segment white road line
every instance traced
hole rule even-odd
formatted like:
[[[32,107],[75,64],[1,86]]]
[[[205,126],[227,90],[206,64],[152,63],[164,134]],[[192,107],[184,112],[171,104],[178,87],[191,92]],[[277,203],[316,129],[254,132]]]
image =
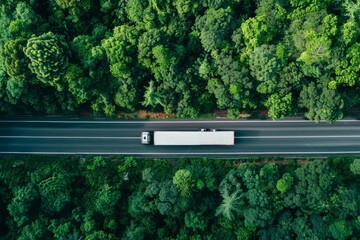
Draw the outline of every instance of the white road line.
[[[108,121],[110,120],[103,121],[99,120],[89,121],[77,121],[71,120],[73,121],[67,120],[63,121],[57,120],[0,120],[0,123],[13,123],[17,122],[28,123],[75,123],[98,124],[125,124],[140,123],[153,124],[157,124],[161,123],[162,124],[185,123],[272,123],[276,124],[287,123],[315,123],[315,121],[309,120],[280,120],[276,121],[270,120],[196,120],[192,121],[186,120],[183,121],[179,120],[171,120],[157,121],[159,120],[151,121],[152,120],[144,121],[135,120],[133,121],[120,121],[122,120],[114,121]],[[360,120],[352,119],[346,119],[344,120],[339,120],[335,122],[360,122]],[[326,123],[326,121],[319,121],[322,123]]]
[[[92,152],[0,152],[0,154],[45,154],[68,155],[78,154],[87,155],[268,155],[281,154],[285,155],[308,154],[360,154],[360,151],[334,151],[332,152],[235,152],[213,153],[192,153],[188,152],[184,153],[183,152],[179,153],[155,153],[149,152],[151,153],[127,152],[116,152],[112,153]]]
[[[0,136],[0,138],[14,138],[35,139],[141,139],[141,137],[98,137],[88,136],[90,137],[82,136]],[[314,138],[360,138],[360,135],[341,135],[335,136],[337,135],[331,136],[308,136],[304,135],[306,136],[243,136],[235,137],[235,139],[293,139]]]
[[[141,137],[94,137],[76,136],[0,136],[0,138],[16,138],[35,139],[141,139]]]
[[[289,139],[306,138],[360,138],[360,135],[343,135],[325,136],[310,136],[303,135],[305,136],[250,136],[234,137],[237,139]]]

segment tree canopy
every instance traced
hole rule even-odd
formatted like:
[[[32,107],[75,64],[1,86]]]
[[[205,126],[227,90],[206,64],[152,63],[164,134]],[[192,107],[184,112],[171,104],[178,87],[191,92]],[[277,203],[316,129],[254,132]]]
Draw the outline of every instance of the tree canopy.
[[[332,122],[342,118],[346,111],[360,105],[358,76],[360,72],[359,3],[353,0],[342,1],[258,0],[176,0],[172,1],[110,0],[93,1],[55,0],[50,1],[28,0],[3,0],[0,9],[0,78],[0,111],[5,114],[20,113],[45,113],[72,114],[85,110],[100,115],[112,116],[120,111],[130,112],[141,109],[173,113],[180,117],[197,117],[201,114],[210,113],[217,109],[227,110],[229,117],[237,117],[239,112],[250,112],[255,109],[266,110],[271,118],[278,119],[300,112],[310,119]]]
[[[133,157],[30,157],[21,157],[4,158],[0,163],[0,238],[10,239],[204,239],[354,239],[360,234],[359,159],[337,157],[328,159],[302,161],[290,160],[284,162],[266,163],[272,158],[262,159],[258,162],[241,159],[222,160],[216,159],[184,159],[175,161],[164,159],[137,159]]]

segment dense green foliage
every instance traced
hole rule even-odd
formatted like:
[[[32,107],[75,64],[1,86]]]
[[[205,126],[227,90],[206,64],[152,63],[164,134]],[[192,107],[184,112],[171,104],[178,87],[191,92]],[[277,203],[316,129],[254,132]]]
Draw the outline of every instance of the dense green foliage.
[[[356,239],[355,236],[360,236],[360,202],[359,159],[335,158],[324,160],[297,161],[293,160],[276,163],[242,163],[232,160],[197,159],[169,160],[139,160],[132,157],[118,158],[55,158],[29,157],[23,158],[3,159],[0,164],[0,239],[7,239],[169,239],[331,239]]]
[[[82,109],[88,109],[96,113],[112,116],[118,111],[132,111],[143,108],[176,114],[180,117],[196,117],[203,113],[208,113],[216,109],[227,109],[229,117],[235,117],[239,112],[257,109],[268,109],[270,118],[277,119],[302,111],[310,119],[332,122],[343,117],[345,111],[359,105],[360,44],[359,17],[360,8],[359,0],[183,0],[80,0],[51,0],[47,1],[33,0],[0,0],[0,113],[75,113]]]

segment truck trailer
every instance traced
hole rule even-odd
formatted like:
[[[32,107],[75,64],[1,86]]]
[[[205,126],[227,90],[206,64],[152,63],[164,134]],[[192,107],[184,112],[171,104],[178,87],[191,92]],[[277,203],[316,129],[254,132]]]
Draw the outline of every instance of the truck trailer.
[[[199,131],[160,131],[146,132],[142,132],[141,139],[142,144],[152,144],[162,146],[171,146],[202,145],[234,145],[234,131],[217,131],[214,129],[212,130],[202,129]]]

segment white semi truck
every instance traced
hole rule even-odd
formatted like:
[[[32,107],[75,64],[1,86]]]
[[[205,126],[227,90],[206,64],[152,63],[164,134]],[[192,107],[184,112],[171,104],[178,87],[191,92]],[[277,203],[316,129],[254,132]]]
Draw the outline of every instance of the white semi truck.
[[[192,145],[234,145],[234,131],[218,131],[214,129],[202,129],[199,131],[160,131],[146,132],[142,132],[141,137],[141,144],[151,144],[165,146],[170,146],[179,145],[177,146]]]

